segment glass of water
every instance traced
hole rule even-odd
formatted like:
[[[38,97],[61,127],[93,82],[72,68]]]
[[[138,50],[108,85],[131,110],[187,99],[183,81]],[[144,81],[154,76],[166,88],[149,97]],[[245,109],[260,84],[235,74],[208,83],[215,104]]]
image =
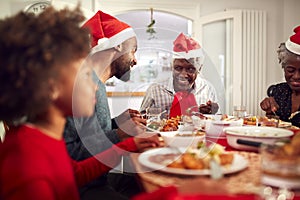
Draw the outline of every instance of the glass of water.
[[[238,119],[243,118],[247,116],[246,106],[234,106],[233,115],[233,116]]]

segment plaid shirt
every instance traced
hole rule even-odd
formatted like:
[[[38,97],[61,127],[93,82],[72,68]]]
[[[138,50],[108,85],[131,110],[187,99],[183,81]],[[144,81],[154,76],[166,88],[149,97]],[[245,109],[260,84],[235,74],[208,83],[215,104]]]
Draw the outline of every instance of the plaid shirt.
[[[155,83],[151,84],[147,90],[140,109],[141,112],[146,110],[146,108],[155,107],[161,108],[163,112],[163,110],[165,110],[169,111],[171,107],[174,98],[175,90],[174,92],[173,81],[173,77],[170,78],[165,80],[160,82],[161,83]],[[192,92],[195,96],[198,105],[202,104],[206,104],[206,102],[210,100],[213,102],[218,103],[217,96],[216,92],[214,88],[207,80],[202,78],[198,75],[195,81],[195,86]]]

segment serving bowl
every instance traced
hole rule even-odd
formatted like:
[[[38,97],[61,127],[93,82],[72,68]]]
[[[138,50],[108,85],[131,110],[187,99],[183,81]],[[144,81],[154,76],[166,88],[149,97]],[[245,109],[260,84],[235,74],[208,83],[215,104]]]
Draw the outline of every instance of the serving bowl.
[[[190,147],[195,148],[197,147],[199,142],[203,141],[205,138],[205,134],[202,132],[184,131],[172,131],[170,132],[160,132],[160,134],[163,139],[166,146],[173,147],[182,147],[186,148]]]
[[[243,124],[243,119],[236,119],[232,116],[227,116],[229,117],[223,120],[222,121],[221,115],[212,115],[206,120],[205,125],[205,129],[207,137],[214,138],[224,138],[225,140],[226,134],[225,136],[224,128],[231,127],[237,127],[235,126],[241,127]]]
[[[257,151],[259,147],[250,146],[248,145],[238,144],[237,139],[259,142],[263,144],[273,144],[278,141],[288,139],[293,135],[292,131],[280,128],[270,127],[247,126],[242,126],[244,127],[228,127],[224,129],[225,135],[226,133],[227,142],[230,146],[236,149],[243,150],[253,150]]]

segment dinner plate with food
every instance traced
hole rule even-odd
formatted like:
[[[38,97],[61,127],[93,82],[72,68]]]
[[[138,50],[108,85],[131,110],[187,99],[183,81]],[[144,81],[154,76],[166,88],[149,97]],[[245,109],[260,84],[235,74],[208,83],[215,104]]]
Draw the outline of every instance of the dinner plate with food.
[[[151,169],[165,172],[174,174],[185,175],[211,175],[210,162],[213,158],[220,166],[223,174],[228,174],[237,172],[245,169],[248,165],[247,159],[242,156],[238,154],[229,152],[225,152],[223,146],[216,144],[208,146],[203,146],[199,148],[167,148],[169,147],[152,149],[142,153],[139,157],[138,160],[142,165]]]

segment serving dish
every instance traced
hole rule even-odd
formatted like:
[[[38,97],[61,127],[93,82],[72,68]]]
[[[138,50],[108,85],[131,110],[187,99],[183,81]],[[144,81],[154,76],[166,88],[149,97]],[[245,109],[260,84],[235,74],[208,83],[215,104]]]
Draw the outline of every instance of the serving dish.
[[[257,151],[259,147],[247,146],[249,145],[238,144],[237,141],[238,139],[242,139],[256,142],[260,142],[266,144],[273,144],[278,141],[288,139],[293,135],[292,131],[280,128],[270,127],[247,126],[242,126],[244,127],[229,127],[224,129],[225,135],[226,133],[227,142],[230,146],[236,149],[243,150],[253,150]]]
[[[212,115],[206,120],[205,127],[207,137],[218,138],[225,138],[226,136],[224,130],[224,128],[230,127],[241,126],[243,125],[243,119],[236,119],[232,116],[226,116],[225,118],[220,115]]]
[[[204,133],[189,131],[170,131],[168,132],[160,132],[160,134],[163,139],[166,146],[173,147],[182,147],[186,148],[191,147],[197,147],[197,146],[199,142],[204,140],[205,139],[205,135]]]

